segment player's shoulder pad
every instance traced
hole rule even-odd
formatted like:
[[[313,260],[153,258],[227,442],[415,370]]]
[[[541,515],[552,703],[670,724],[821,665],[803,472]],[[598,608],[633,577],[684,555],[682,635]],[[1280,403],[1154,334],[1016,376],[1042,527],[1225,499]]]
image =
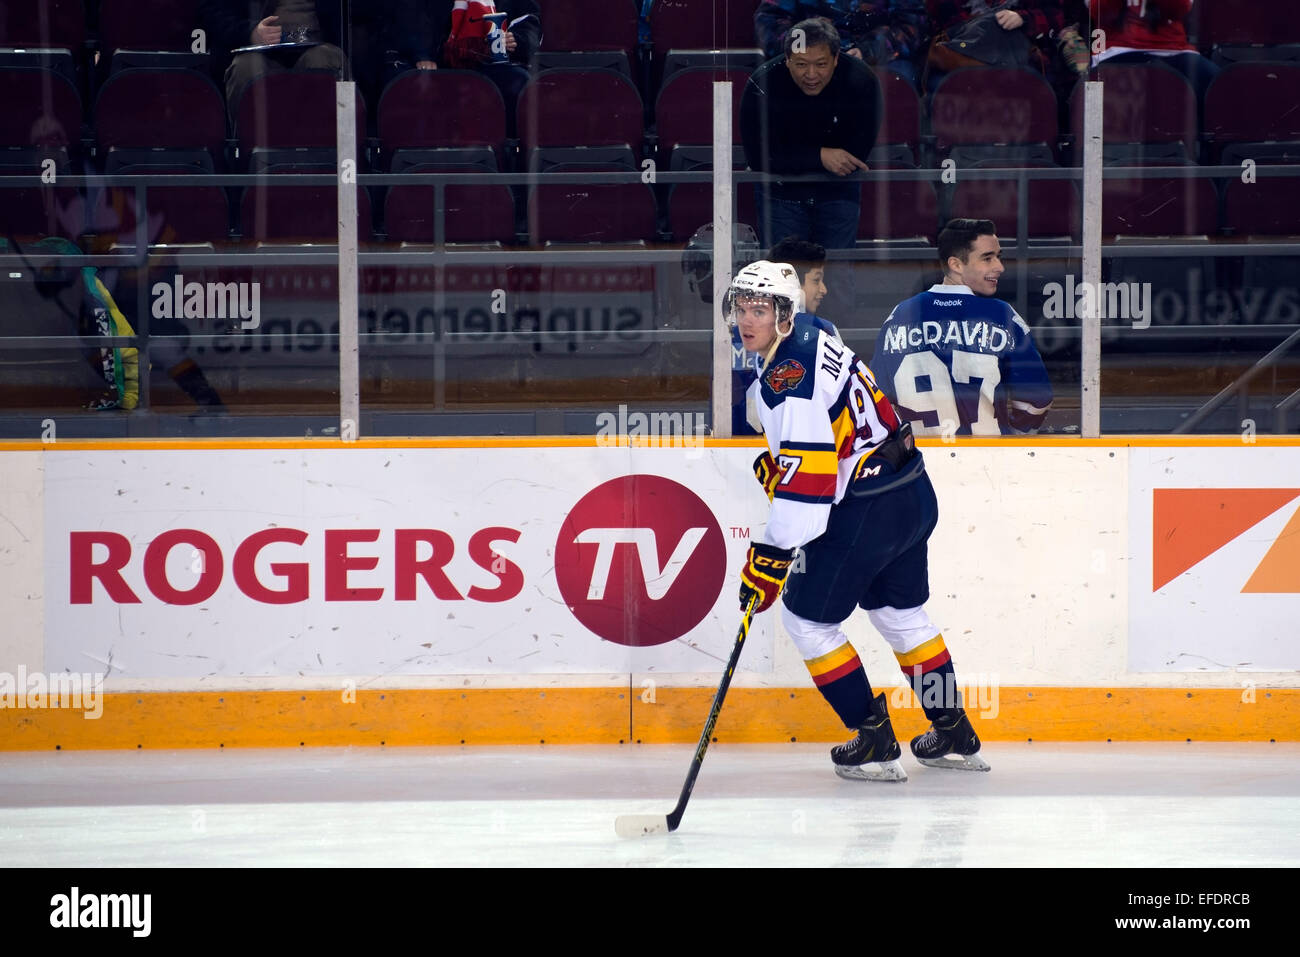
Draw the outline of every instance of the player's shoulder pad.
[[[819,340],[823,330],[808,313],[796,315],[794,328],[789,336],[781,343],[761,378],[762,397],[770,408],[790,397],[809,398],[813,393]]]
[[[838,329],[833,323],[826,319],[815,314],[806,313],[798,313],[795,318],[796,328],[801,320],[806,320],[833,338],[839,338]]]

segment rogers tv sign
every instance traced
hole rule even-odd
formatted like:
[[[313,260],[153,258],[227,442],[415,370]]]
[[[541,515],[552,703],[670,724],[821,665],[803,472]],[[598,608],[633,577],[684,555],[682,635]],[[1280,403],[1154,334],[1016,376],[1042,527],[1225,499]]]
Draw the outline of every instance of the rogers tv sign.
[[[555,549],[555,572],[559,589],[570,611],[586,627],[607,641],[637,647],[660,645],[684,636],[701,622],[716,603],[726,575],[726,549],[722,530],[708,505],[686,486],[661,476],[639,474],[606,481],[578,500],[561,527]]]
[[[43,536],[45,661],[49,670],[85,671],[88,662],[109,662],[123,678],[210,679],[245,676],[611,674],[644,668],[666,673],[713,672],[736,611],[729,556],[738,546],[727,529],[760,520],[762,495],[733,496],[731,485],[749,474],[747,449],[708,449],[694,457],[663,448],[384,448],[61,451],[46,460]],[[747,661],[760,662],[770,635],[756,628]]]
[[[278,527],[254,531],[227,552],[209,533],[189,527],[162,531],[140,550],[124,535],[111,531],[72,531],[69,535],[70,602],[74,605],[92,604],[100,593],[116,604],[140,604],[144,594],[169,605],[197,605],[212,598],[227,578],[249,600],[270,605],[299,604],[319,595],[325,602],[377,602],[389,598],[403,603],[431,595],[445,601],[504,602],[518,595],[525,584],[522,569],[493,548],[498,541],[518,542],[519,530],[496,525],[475,531],[465,543],[457,543],[449,533],[436,529],[328,529],[317,536],[301,529]],[[474,564],[497,578],[495,587],[456,583],[447,567],[463,544]],[[392,584],[358,586],[349,576],[378,570]],[[188,574],[177,574],[168,557],[177,549],[189,559]]]

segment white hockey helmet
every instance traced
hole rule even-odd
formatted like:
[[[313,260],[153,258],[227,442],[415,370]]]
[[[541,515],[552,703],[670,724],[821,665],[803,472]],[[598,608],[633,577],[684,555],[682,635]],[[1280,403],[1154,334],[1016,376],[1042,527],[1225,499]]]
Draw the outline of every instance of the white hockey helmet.
[[[737,273],[728,290],[724,306],[724,315],[730,324],[735,325],[734,309],[737,298],[768,298],[772,301],[776,319],[776,329],[779,339],[788,336],[793,327],[793,318],[796,313],[804,311],[804,300],[802,288],[797,272],[792,265],[761,260],[744,267]],[[783,323],[787,327],[782,331]]]

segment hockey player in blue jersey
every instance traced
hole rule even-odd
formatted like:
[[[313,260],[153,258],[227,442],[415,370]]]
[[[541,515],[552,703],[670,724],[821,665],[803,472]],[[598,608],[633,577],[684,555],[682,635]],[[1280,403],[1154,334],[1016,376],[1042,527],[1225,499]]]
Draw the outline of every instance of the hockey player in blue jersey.
[[[1028,326],[1010,305],[994,297],[1004,269],[994,223],[988,220],[959,219],[950,221],[939,234],[938,253],[944,271],[943,282],[897,305],[880,330],[870,364],[884,392],[920,435],[998,435],[1033,431],[1043,422],[1054,396],[1043,361],[1033,343]]]
[[[823,696],[856,738],[831,750],[833,766],[841,777],[871,780],[906,780],[884,694],[874,694],[860,659],[841,626],[861,606],[892,648],[933,726],[910,743],[914,755],[925,765],[987,770],[977,737],[960,703],[953,666],[943,638],[923,608],[929,596],[927,541],[937,522],[937,500],[908,425],[903,424],[859,357],[805,315],[796,315],[800,289],[793,267],[761,260],[739,271],[724,302],[724,315],[734,324],[746,351],[760,358],[759,376],[749,389],[769,447],[753,466],[772,504],[765,530],[753,539],[741,574],[740,607],[757,597],[756,613],[769,608],[784,588],[783,621]]]

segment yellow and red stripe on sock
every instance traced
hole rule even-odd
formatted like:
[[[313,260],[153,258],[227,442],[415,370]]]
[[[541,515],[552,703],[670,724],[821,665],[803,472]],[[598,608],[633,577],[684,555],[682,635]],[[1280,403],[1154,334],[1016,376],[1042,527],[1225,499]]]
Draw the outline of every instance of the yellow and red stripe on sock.
[[[862,667],[859,657],[851,643],[845,642],[841,646],[826,654],[804,661],[816,685],[820,688],[832,683]]]
[[[949,662],[951,657],[941,634],[906,652],[894,652],[904,674],[911,677],[915,674],[929,672]]]

